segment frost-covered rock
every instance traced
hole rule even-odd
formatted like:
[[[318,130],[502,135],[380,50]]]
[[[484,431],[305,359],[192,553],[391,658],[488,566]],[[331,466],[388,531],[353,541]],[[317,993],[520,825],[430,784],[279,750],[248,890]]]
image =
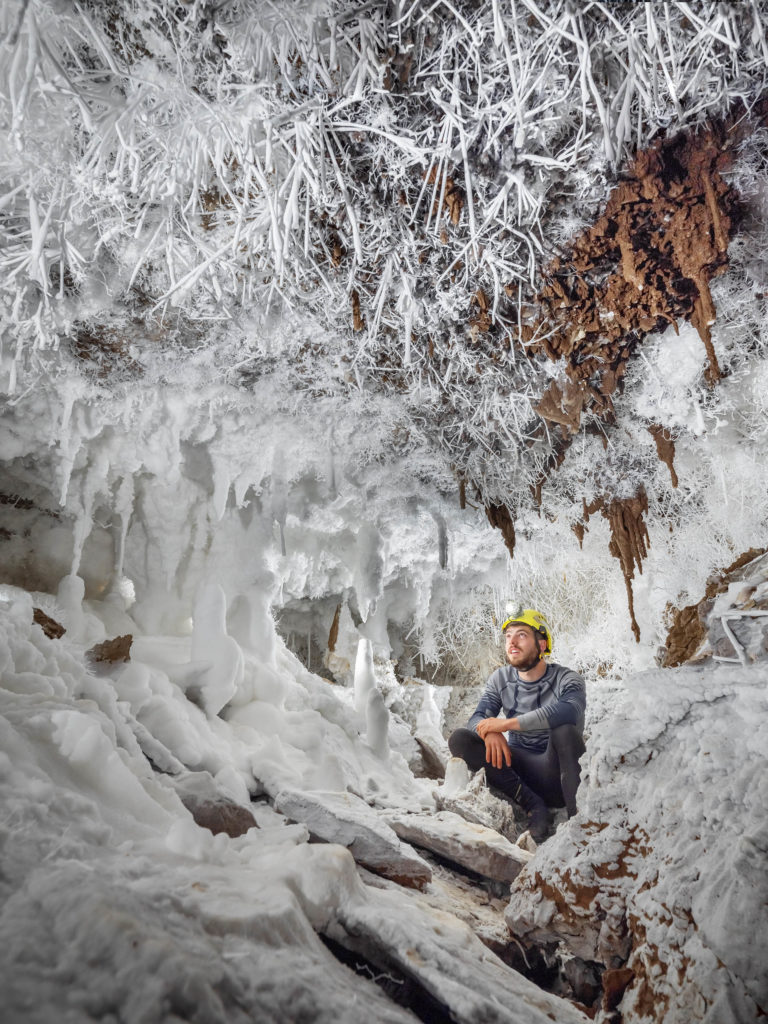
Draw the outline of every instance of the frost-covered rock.
[[[402,889],[388,889],[369,893],[368,900],[348,900],[343,903],[328,930],[330,936],[368,959],[381,971],[394,970],[413,980],[434,999],[441,1018],[468,1024],[491,1022],[498,1024],[586,1024],[588,1018],[571,1004],[543,991],[493,955],[467,925],[451,914],[431,908],[421,896]],[[414,894],[419,908],[414,916]]]
[[[535,859],[514,883],[506,920],[514,933],[533,941],[563,941],[576,956],[630,971],[619,978],[626,990],[613,993],[625,1020],[685,1024],[698,1021],[736,1024],[755,1019],[768,1004],[768,979],[761,937],[768,934],[768,878],[765,872],[768,837],[768,761],[764,736],[768,723],[768,695],[764,668],[721,665],[645,672],[629,679],[623,705],[595,726],[587,750],[588,773],[578,794],[579,813],[538,851]]]
[[[415,814],[388,814],[387,820],[399,837],[417,846],[431,851],[479,874],[498,881],[512,882],[531,859],[532,854],[511,843],[497,832],[478,824],[469,822],[457,815],[446,810],[433,815]]]
[[[513,804],[494,795],[487,784],[484,771],[479,771],[470,777],[465,762],[458,758],[451,758],[448,764],[451,773],[447,771],[444,784],[433,790],[433,799],[438,810],[452,812],[471,822],[499,832],[511,842],[516,842],[520,833]]]
[[[275,809],[293,820],[306,824],[312,834],[326,841],[347,847],[358,862],[373,871],[406,885],[421,887],[431,880],[431,868],[414,850],[402,842],[385,821],[361,799],[349,793],[314,792],[306,793],[293,789],[284,789],[277,793],[274,800]]]

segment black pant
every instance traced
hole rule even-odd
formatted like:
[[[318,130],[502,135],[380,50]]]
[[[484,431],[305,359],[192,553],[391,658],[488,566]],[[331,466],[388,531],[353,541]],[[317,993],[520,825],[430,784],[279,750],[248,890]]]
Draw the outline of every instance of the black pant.
[[[576,811],[575,797],[580,775],[578,760],[585,750],[582,735],[574,725],[569,724],[550,729],[547,750],[538,752],[517,746],[509,746],[512,759],[511,767],[496,768],[485,759],[485,742],[473,729],[461,728],[454,731],[448,741],[452,755],[463,758],[472,772],[484,767],[488,783],[510,796],[514,796],[521,781],[536,793],[551,807],[566,807],[570,818]]]

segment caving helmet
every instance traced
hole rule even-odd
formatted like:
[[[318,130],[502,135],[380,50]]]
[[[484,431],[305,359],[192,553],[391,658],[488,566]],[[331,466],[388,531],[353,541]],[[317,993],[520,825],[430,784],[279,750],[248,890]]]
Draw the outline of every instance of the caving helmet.
[[[552,651],[553,644],[551,632],[546,620],[542,614],[534,609],[527,608],[519,610],[505,619],[502,624],[502,634],[511,624],[524,624],[533,629],[534,633],[546,640],[546,648],[543,654],[550,655]]]

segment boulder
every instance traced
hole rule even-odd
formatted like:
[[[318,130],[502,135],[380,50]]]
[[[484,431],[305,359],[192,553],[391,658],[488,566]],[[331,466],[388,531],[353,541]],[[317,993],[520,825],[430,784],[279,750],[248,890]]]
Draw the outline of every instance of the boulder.
[[[512,882],[534,855],[513,844],[497,832],[482,825],[468,821],[458,815],[448,811],[442,811],[432,815],[412,813],[388,814],[386,818],[393,829],[401,839],[430,851],[480,875],[500,882]]]
[[[252,813],[248,809],[230,801],[201,801],[194,798],[183,798],[183,802],[192,815],[197,825],[206,828],[215,834],[224,833],[233,838],[239,837],[252,828],[259,828]]]
[[[412,849],[401,841],[396,834],[380,816],[360,798],[346,792],[304,792],[291,788],[285,788],[276,794],[274,800],[275,809],[293,821],[304,823],[312,835],[329,843],[336,843],[348,848],[356,862],[372,871],[408,887],[422,888],[431,881],[432,874],[430,866]]]
[[[92,663],[107,663],[126,662],[130,660],[130,652],[133,641],[133,635],[125,634],[95,645],[86,652],[86,656]]]

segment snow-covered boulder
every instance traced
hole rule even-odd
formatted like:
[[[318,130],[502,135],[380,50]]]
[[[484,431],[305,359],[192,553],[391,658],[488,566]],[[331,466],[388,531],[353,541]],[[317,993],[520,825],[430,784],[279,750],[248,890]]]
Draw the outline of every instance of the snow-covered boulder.
[[[276,810],[293,820],[305,824],[315,837],[347,847],[358,862],[371,870],[408,886],[421,887],[431,881],[431,868],[415,851],[399,840],[397,835],[381,817],[361,799],[350,793],[338,792],[304,792],[287,787],[276,794],[274,802]]]
[[[400,838],[419,847],[429,850],[483,876],[502,882],[512,882],[531,859],[533,855],[510,842],[496,831],[480,824],[468,822],[458,815],[448,811],[431,814],[388,814],[388,822]]]
[[[761,938],[768,934],[768,879],[765,869],[768,846],[768,691],[764,666],[713,665],[646,672],[629,679],[623,704],[595,726],[587,751],[587,775],[578,794],[580,813],[543,846],[514,883],[506,918],[512,932],[530,941],[562,941],[573,954],[623,972],[605,974],[625,990],[613,994],[624,1020],[689,1024],[700,1021],[728,1024],[753,1020],[768,1008],[768,978]]]

